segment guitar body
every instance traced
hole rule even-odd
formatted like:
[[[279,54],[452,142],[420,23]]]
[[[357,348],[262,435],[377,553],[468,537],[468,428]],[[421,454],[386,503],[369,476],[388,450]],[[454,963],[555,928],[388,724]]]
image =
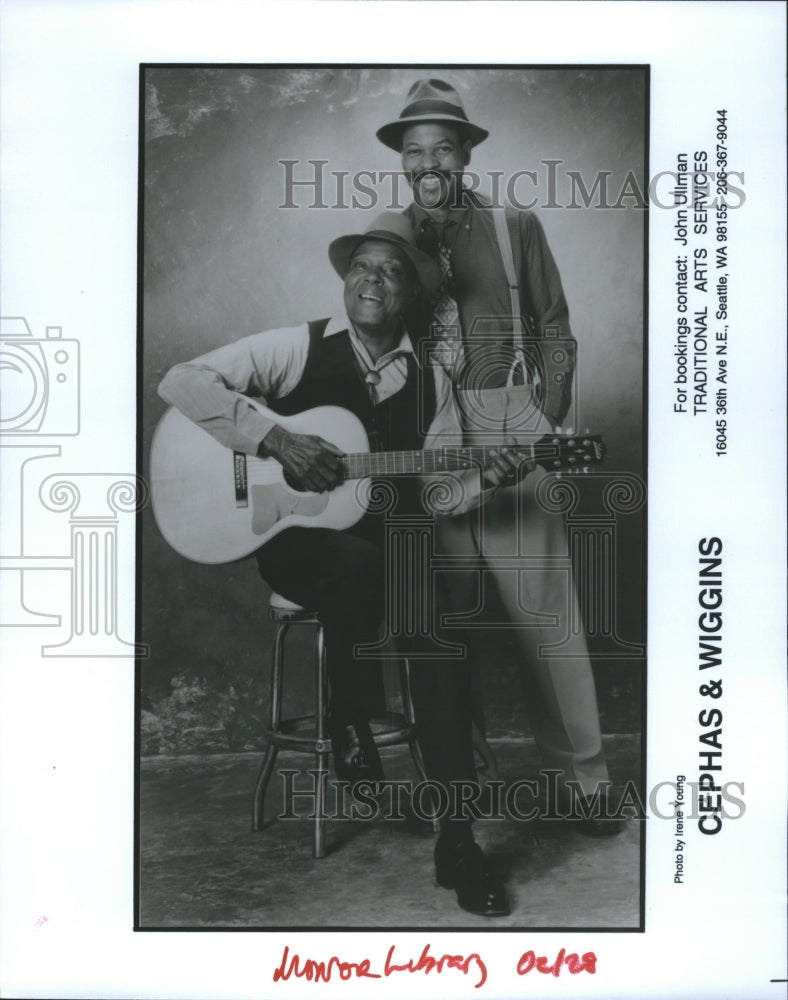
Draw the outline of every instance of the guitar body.
[[[151,447],[150,471],[152,504],[156,522],[166,541],[180,554],[193,561],[208,564],[230,562],[248,556],[277,533],[294,526],[348,528],[364,515],[367,480],[347,480],[328,493],[299,492],[286,483],[281,465],[273,459],[263,459],[230,450],[172,407],[162,418],[155,431]],[[295,433],[318,435],[348,453],[368,451],[368,439],[361,421],[348,410],[331,406],[319,407],[285,418],[258,406],[261,412],[268,413],[284,428]]]
[[[360,420],[348,410],[333,406],[322,406],[284,418],[249,399],[249,403],[290,432],[320,436],[343,451],[344,482],[326,493],[302,492],[289,485],[279,462],[230,450],[174,408],[167,411],[157,426],[151,446],[150,477],[153,512],[162,535],[177,552],[196,562],[211,564],[230,562],[248,556],[279,532],[294,526],[345,529],[359,521],[366,510],[370,478],[409,475],[442,475],[455,471],[486,468],[496,444],[445,446],[434,449],[369,453],[367,434]],[[570,474],[584,473],[603,460],[605,449],[600,437],[584,434],[579,436],[547,434],[537,441],[513,445],[524,463],[534,462],[554,472],[564,469]]]

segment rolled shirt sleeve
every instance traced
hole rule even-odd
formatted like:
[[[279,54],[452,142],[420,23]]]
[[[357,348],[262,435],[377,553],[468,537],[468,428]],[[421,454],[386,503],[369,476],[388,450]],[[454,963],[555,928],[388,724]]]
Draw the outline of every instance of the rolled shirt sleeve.
[[[541,336],[547,328],[554,329],[560,336],[567,337],[571,336],[568,307],[559,272],[540,221],[532,212],[524,211],[518,213],[523,260],[521,283],[527,292]]]
[[[218,441],[231,449],[256,454],[261,441],[274,425],[274,421],[254,407],[249,400],[253,399],[265,405],[266,400],[281,397],[290,392],[298,382],[305,366],[309,341],[308,326],[304,324],[297,327],[276,329],[253,335],[214,350],[191,361],[175,365],[160,383],[158,390],[162,398],[208,432]]]
[[[565,348],[571,344],[573,348],[562,351],[562,356],[566,358],[566,370],[562,371],[560,380],[556,380],[551,361],[552,350],[549,343],[543,345],[542,355],[545,368],[545,379],[543,407],[545,413],[554,425],[560,424],[570,408],[575,354],[569,318],[569,311],[559,271],[547,241],[542,225],[536,216],[528,211],[520,211],[518,217],[522,256],[521,281],[524,302],[530,306],[536,328],[533,332],[540,342],[546,339],[560,338]]]
[[[309,348],[309,327],[304,324],[297,327],[277,329],[253,335],[211,351],[191,361],[177,364],[167,374],[158,387],[160,396],[228,448],[254,454],[275,421],[255,408],[250,399],[265,405],[267,400],[283,397],[296,387],[304,370]],[[476,468],[439,476],[424,476],[425,482],[445,488],[431,493],[435,497],[449,498],[450,502],[436,502],[433,513],[456,515],[472,509],[496,493],[496,488],[484,489],[480,469]],[[439,365],[432,368],[436,389],[436,412],[424,441],[424,448],[463,447],[463,434],[449,378]],[[424,377],[430,377],[430,370],[424,370]]]

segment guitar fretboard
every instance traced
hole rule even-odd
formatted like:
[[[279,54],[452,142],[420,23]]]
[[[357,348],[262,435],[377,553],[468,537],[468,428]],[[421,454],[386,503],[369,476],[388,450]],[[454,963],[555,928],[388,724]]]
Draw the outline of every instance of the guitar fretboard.
[[[347,454],[341,459],[346,477],[352,479],[374,476],[387,477],[400,475],[429,474],[487,467],[491,461],[495,450],[501,446],[491,445],[485,446],[446,447],[434,449],[385,452],[368,452]],[[565,438],[556,436],[543,438],[530,445],[506,446],[522,455],[523,461],[532,461],[549,468],[557,468],[595,464],[601,461],[602,451],[598,437]]]

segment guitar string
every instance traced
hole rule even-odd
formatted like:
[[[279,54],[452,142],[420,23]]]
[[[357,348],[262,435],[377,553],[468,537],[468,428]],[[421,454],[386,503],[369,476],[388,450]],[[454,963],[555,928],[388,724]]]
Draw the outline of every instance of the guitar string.
[[[358,452],[346,454],[341,460],[351,478],[365,478],[370,475],[425,474],[461,470],[475,467],[480,468],[487,464],[488,452],[497,446],[475,445],[389,452]],[[247,456],[247,481],[253,485],[269,485],[281,479],[281,466],[274,459],[261,459],[254,456]],[[560,457],[567,449],[562,439],[545,444],[537,442],[527,445],[511,445],[514,450],[527,452],[532,461],[544,461],[552,458],[560,461]],[[586,449],[593,451],[594,438],[585,437],[581,445],[573,446],[567,450],[579,454]],[[595,464],[599,459],[597,454],[582,454],[582,464]]]

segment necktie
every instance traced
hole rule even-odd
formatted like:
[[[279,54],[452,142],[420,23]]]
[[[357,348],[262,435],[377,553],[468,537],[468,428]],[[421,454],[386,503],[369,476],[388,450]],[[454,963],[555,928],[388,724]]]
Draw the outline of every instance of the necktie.
[[[438,246],[442,280],[438,291],[433,302],[431,328],[432,337],[440,342],[434,349],[433,360],[450,370],[457,362],[462,350],[462,344],[458,306],[454,293],[454,283],[450,250],[441,240]]]

